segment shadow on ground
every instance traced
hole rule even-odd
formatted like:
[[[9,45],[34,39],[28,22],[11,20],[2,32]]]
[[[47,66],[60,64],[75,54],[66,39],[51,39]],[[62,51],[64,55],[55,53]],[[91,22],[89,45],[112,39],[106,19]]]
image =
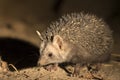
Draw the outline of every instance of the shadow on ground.
[[[8,63],[8,64],[12,64],[18,69],[26,68],[28,67],[32,67],[37,65],[37,63],[39,56],[39,48],[35,46],[28,42],[22,40],[9,38],[0,38],[0,53],[2,57],[2,59]]]

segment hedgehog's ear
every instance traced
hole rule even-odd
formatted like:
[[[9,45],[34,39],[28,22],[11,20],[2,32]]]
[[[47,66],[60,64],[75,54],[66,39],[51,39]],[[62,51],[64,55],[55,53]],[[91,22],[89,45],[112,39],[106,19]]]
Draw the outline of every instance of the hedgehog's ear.
[[[53,38],[53,44],[60,49],[62,49],[63,45],[63,41],[62,37],[58,36],[60,35],[55,35]]]

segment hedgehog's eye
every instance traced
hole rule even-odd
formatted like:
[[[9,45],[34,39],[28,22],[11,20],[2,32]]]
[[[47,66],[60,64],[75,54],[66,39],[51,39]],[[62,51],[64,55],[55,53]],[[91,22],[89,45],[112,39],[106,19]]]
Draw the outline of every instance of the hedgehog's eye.
[[[54,54],[50,53],[49,52],[48,57],[52,57],[53,55]]]

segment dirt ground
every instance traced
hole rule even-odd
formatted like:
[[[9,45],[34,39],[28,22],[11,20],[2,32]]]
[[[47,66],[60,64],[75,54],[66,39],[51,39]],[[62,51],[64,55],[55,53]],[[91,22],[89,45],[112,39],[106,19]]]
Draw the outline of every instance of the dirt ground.
[[[118,3],[118,0],[101,0],[101,2],[93,0],[93,2],[89,2],[89,0],[87,4],[84,0],[75,0],[77,1],[71,0],[66,0],[60,3],[63,3],[63,5],[60,5],[59,1],[60,0],[56,0],[56,5],[52,6],[54,2],[54,0],[51,1],[41,0],[41,2],[32,2],[32,0],[21,1],[17,2],[13,0],[9,1],[9,0],[4,1],[0,0],[0,55],[2,58],[2,60],[6,61],[10,70],[5,72],[0,71],[0,80],[116,80],[120,80],[120,15]],[[72,77],[68,74],[73,72],[73,67],[69,65],[67,66],[63,66],[67,69],[66,70],[60,67],[55,71],[51,71],[51,72],[46,70],[42,67],[37,67],[37,63],[39,56],[39,49],[40,41],[38,35],[36,34],[36,30],[38,30],[42,32],[49,24],[57,19],[63,14],[65,13],[76,12],[83,10],[96,14],[98,16],[103,18],[108,24],[113,31],[114,43],[115,44],[113,48],[112,54],[110,62],[102,64],[101,68],[97,73],[93,73],[93,75],[89,74],[91,73],[87,71],[86,67],[83,67],[80,71],[80,77]],[[16,68],[14,68],[9,64],[11,64]],[[56,6],[58,5],[62,7]],[[92,79],[91,78],[92,75]]]
[[[45,70],[42,66],[41,68],[39,67],[35,67],[19,70],[20,71],[8,72],[0,73],[0,80],[119,80],[120,78],[120,63],[118,62],[113,61],[108,64],[103,64],[101,68],[97,73],[93,74],[94,77],[91,78],[92,74],[91,76],[90,74],[86,69],[86,68],[81,69],[80,76],[82,77],[74,77],[68,76],[68,73],[64,71],[66,70],[63,70],[65,69],[59,68],[55,71],[50,71],[52,72]],[[71,73],[73,68],[69,66],[70,67],[65,67],[69,70],[68,71],[71,71]]]

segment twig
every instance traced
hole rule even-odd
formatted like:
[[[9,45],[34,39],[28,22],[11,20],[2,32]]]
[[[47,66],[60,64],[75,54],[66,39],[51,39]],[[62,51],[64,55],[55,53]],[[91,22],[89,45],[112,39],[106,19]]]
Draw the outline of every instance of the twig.
[[[9,64],[10,67],[11,65],[13,69],[17,72],[19,72],[16,67],[12,64]]]

